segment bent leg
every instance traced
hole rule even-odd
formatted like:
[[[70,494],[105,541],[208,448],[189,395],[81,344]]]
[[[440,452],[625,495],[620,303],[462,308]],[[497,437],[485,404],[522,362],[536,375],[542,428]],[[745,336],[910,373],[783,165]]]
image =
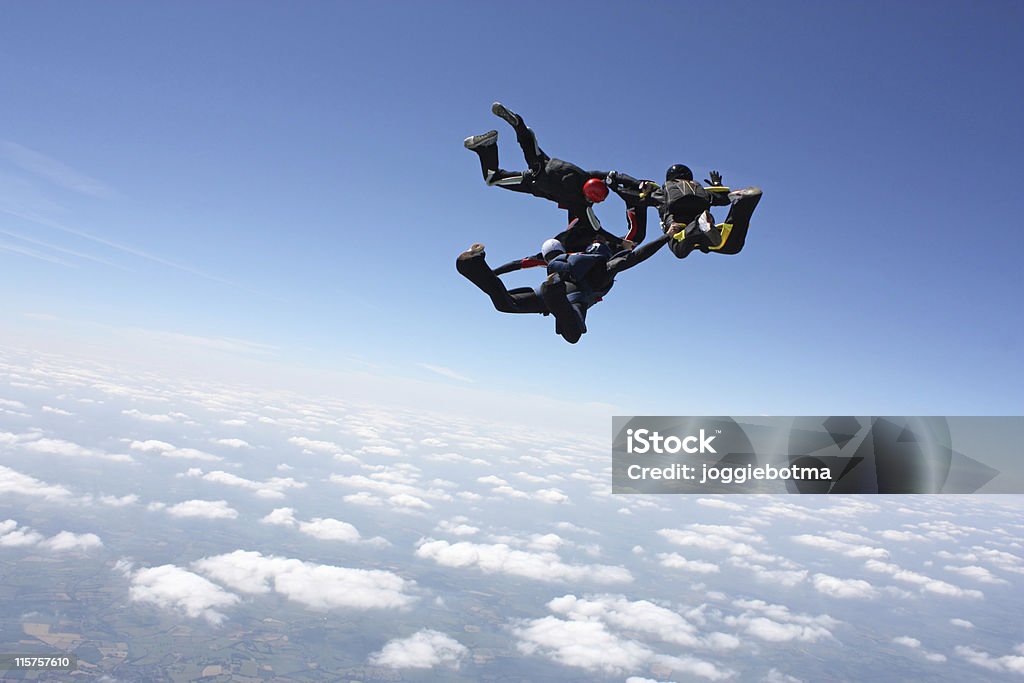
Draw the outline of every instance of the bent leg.
[[[497,131],[491,131],[483,134],[471,136],[464,141],[464,146],[477,154],[485,184],[490,185],[497,185],[515,191],[530,192],[525,172],[513,172],[504,170],[499,167],[499,157],[497,143]]]
[[[550,158],[539,147],[535,133],[523,123],[520,118],[520,126],[515,127],[517,140],[521,148],[528,167],[533,168],[542,168]]]
[[[670,241],[670,249],[677,258],[684,258],[697,248],[705,254],[712,249],[721,247],[724,241],[721,223],[716,225],[710,211],[705,211],[682,230],[674,235]]]
[[[748,230],[751,217],[762,195],[760,188],[750,187],[730,193],[729,197],[732,201],[729,213],[721,227],[723,237],[720,246],[711,250],[718,253],[727,254],[736,254],[743,248]]]
[[[549,157],[540,149],[534,132],[526,125],[521,116],[510,110],[499,102],[495,102],[492,106],[492,113],[507,122],[516,132],[517,139],[529,167],[538,170],[548,161]]]
[[[555,276],[550,276],[546,282],[541,285],[541,296],[545,304],[555,318],[556,322],[556,332],[571,344],[576,344],[586,330],[580,312],[568,300],[565,283]]]
[[[519,288],[509,292],[501,280],[486,263],[483,245],[473,245],[470,250],[462,253],[457,259],[456,265],[457,271],[469,280],[489,297],[497,311],[509,313],[543,313],[547,311],[543,301],[531,288]]]

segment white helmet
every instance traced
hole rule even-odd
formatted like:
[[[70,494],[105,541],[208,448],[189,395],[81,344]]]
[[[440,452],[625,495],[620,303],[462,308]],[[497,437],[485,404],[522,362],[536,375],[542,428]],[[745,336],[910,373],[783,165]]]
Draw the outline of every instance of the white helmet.
[[[546,261],[558,254],[566,252],[561,242],[557,239],[551,238],[544,242],[541,247],[541,254]]]

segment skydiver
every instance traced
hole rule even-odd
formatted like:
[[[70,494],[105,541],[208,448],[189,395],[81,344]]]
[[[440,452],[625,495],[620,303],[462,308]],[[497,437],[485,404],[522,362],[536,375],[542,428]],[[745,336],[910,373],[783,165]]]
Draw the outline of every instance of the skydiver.
[[[626,202],[628,231],[624,237],[620,238],[603,229],[593,209],[593,204],[603,202],[608,197],[607,172],[587,171],[567,161],[551,158],[540,149],[535,135],[519,115],[509,110],[499,102],[492,104],[492,112],[512,126],[528,166],[527,170],[518,172],[504,170],[499,167],[496,130],[466,138],[463,146],[478,154],[485,183],[553,201],[569,212],[569,227],[556,237],[571,251],[582,251],[592,242],[595,232],[619,249],[625,239],[637,243],[642,242],[646,235],[646,212],[639,208],[639,194],[631,187],[619,187],[614,190]]]
[[[722,184],[722,175],[716,171],[710,171],[706,187],[693,180],[692,170],[682,164],[674,164],[667,170],[665,183],[660,187],[651,181],[639,181],[625,174],[613,173],[608,178],[613,187],[621,186],[639,194],[640,212],[648,206],[655,206],[660,216],[663,230],[667,232],[673,230],[677,236],[670,242],[670,249],[677,258],[684,258],[696,249],[706,253],[713,251],[730,254],[736,253],[742,248],[751,215],[761,195],[761,189],[752,187],[734,191]],[[729,213],[724,223],[716,224],[710,207],[730,205]]]
[[[541,249],[543,261],[534,265],[546,265],[549,277],[536,289],[525,287],[507,290],[499,277],[499,269],[492,270],[485,262],[484,244],[474,244],[457,258],[456,269],[486,294],[498,311],[510,313],[538,313],[555,316],[557,333],[570,343],[575,344],[586,331],[585,319],[587,310],[603,299],[611,288],[617,274],[646,260],[671,240],[679,229],[673,230],[638,248],[631,241],[625,240],[623,249],[613,254],[607,243],[599,238],[582,253],[567,253],[565,247],[555,238],[544,242]]]

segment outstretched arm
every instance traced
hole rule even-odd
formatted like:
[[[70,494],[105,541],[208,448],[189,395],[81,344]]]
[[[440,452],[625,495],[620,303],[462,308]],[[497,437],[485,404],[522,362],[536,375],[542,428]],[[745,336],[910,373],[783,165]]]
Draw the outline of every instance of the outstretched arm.
[[[623,200],[626,206],[627,231],[623,239],[638,243],[643,242],[646,237],[647,225],[647,207],[654,205],[649,196],[652,182],[638,180],[627,174],[613,171],[606,176],[605,181],[613,192]]]
[[[493,271],[495,275],[500,275],[522,269],[526,268],[543,266],[547,264],[539,253],[535,255],[515,260],[497,267]]]
[[[607,263],[607,268],[610,273],[614,275],[642,263],[667,244],[674,234],[674,232],[670,232],[662,235],[648,243],[630,251],[623,255],[614,257]]]

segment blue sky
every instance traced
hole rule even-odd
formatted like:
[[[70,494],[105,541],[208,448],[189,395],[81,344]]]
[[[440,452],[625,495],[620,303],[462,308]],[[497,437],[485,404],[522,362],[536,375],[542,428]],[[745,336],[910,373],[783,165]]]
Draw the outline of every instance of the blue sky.
[[[581,403],[609,403],[619,412],[677,414],[1018,414],[1024,409],[1020,294],[1022,113],[1020,3],[625,3],[529,3],[488,6],[466,3],[146,3],[38,4],[9,5],[1,30],[0,89],[0,286],[7,332],[74,336],[85,324],[116,332],[128,328],[267,345],[281,363],[318,368],[372,368],[378,373],[503,393],[542,393]],[[501,315],[453,270],[454,257],[473,241],[485,241],[493,264],[533,252],[565,219],[549,202],[485,187],[462,137],[497,127],[504,165],[521,162],[510,128],[488,112],[496,98],[525,115],[548,153],[588,167],[659,178],[670,163],[687,162],[702,176],[717,167],[731,186],[760,185],[765,193],[743,254],[733,257],[697,254],[681,262],[664,253],[625,275],[589,319],[590,333],[575,347],[560,341],[547,317]],[[614,197],[598,211],[607,226],[622,223]],[[517,286],[540,280],[535,271],[509,280]]]

